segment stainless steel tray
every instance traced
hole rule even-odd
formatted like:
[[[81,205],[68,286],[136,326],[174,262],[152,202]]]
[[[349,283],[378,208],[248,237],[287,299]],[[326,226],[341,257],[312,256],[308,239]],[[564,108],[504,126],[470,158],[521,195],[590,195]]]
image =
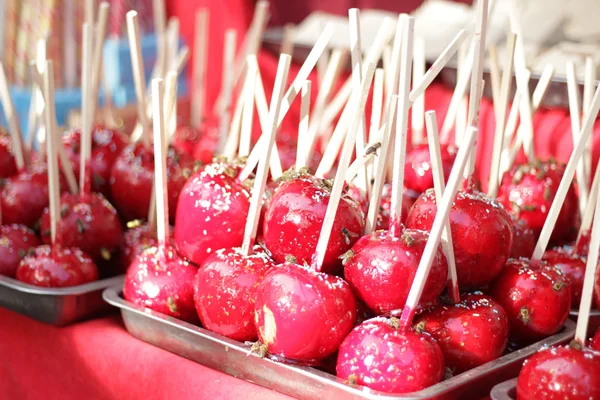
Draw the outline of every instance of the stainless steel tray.
[[[517,378],[515,378],[508,381],[499,384],[494,387],[491,392],[491,400],[515,400],[516,396]]]
[[[506,355],[494,361],[454,377],[421,391],[403,395],[382,393],[358,386],[350,386],[334,376],[313,368],[289,365],[257,357],[250,353],[250,346],[224,337],[199,327],[132,304],[121,297],[122,285],[108,287],[104,292],[104,299],[110,304],[121,309],[123,320],[129,333],[141,340],[209,367],[239,378],[300,399],[360,399],[381,400],[400,399],[404,400],[445,399],[456,399],[468,392],[468,398],[489,395],[491,388],[497,383],[517,376],[523,361],[543,346],[549,346],[567,342],[574,336],[575,323],[568,319],[562,332],[535,344]]]
[[[47,324],[58,326],[62,326],[109,311],[111,307],[102,300],[102,291],[106,288],[117,284],[122,286],[124,279],[124,275],[104,279],[81,285],[64,288],[44,288],[26,284],[11,278],[0,276],[0,306]]]
[[[592,309],[590,313],[588,325],[588,338],[593,336],[600,327],[600,310]],[[569,316],[572,320],[577,321],[579,313],[580,312],[575,309],[570,312]]]

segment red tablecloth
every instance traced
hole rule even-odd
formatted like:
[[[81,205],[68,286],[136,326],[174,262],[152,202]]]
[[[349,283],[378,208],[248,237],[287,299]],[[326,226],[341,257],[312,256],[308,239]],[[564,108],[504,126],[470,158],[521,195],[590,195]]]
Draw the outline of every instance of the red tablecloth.
[[[84,399],[88,400],[141,399],[211,399],[287,400],[291,398],[213,370],[133,338],[125,330],[118,315],[85,322],[63,328],[56,328],[42,324],[4,309],[0,308],[0,399],[12,400],[43,399]]]

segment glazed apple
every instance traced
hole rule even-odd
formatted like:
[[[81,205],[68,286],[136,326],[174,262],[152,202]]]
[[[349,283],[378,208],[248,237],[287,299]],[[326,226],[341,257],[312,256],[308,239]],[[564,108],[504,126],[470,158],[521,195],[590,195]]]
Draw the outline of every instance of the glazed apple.
[[[4,275],[13,278],[15,277],[16,271],[22,259],[40,245],[41,243],[34,231],[22,225],[12,224],[10,225],[4,225],[0,226],[0,275]]]
[[[125,220],[141,219],[147,217],[150,204],[154,175],[154,155],[152,149],[145,147],[142,143],[127,145],[117,158],[112,168],[110,181],[111,195],[120,216]],[[179,195],[187,180],[194,171],[194,160],[189,155],[180,152],[170,147],[167,156],[167,187],[170,222],[174,222]]]
[[[174,233],[174,237],[177,248],[181,255],[199,266],[209,255],[222,248],[228,248],[241,246],[249,207],[250,194],[242,182],[237,179],[240,170],[239,165],[217,162],[203,167],[191,177],[183,188],[179,200]]]
[[[398,328],[398,320],[394,318],[388,319],[380,317],[366,321],[352,330],[342,343],[339,349],[336,369],[338,377],[346,380],[351,384],[359,384],[374,390],[390,393],[409,393],[421,390],[440,382],[444,376],[444,359],[441,349],[432,337],[424,332],[417,332],[412,329],[402,330]]]
[[[458,191],[449,215],[459,286],[463,289],[487,287],[503,269],[511,251],[513,230],[510,217],[503,207],[479,192]],[[428,190],[419,197],[413,206],[406,221],[406,228],[429,231],[432,225],[437,212],[435,194],[433,190]]]
[[[1,202],[3,221],[4,224],[20,224],[33,229],[41,217],[44,210],[49,205],[48,188],[48,176],[46,164],[34,164],[30,168],[15,176],[6,180],[2,188],[1,197]],[[66,188],[62,179],[61,179],[60,189]]]
[[[359,299],[378,315],[388,315],[391,311],[400,309],[404,307],[429,235],[424,231],[405,230],[400,238],[393,237],[386,231],[376,231],[369,235],[363,237],[343,256],[344,276]],[[427,306],[435,302],[447,284],[448,269],[446,259],[440,246],[438,247],[421,299],[421,306]]]
[[[152,229],[148,224],[144,224],[139,220],[129,221],[127,225],[128,229],[123,234],[120,249],[120,267],[124,272],[131,265],[140,254],[151,247],[158,245],[157,233],[155,228]]]
[[[210,164],[217,153],[219,145],[219,120],[210,118],[204,121],[199,132],[199,138],[196,143],[193,154],[194,158],[200,161],[204,164]]]
[[[570,284],[571,290],[572,305],[576,306],[580,303],[583,286],[586,264],[585,258],[574,254],[571,248],[558,247],[545,251],[543,258],[549,265],[556,268],[562,272]]]
[[[91,157],[89,161],[89,165],[91,180],[90,182],[92,191],[101,193],[108,198],[111,196],[109,183],[111,174],[111,170],[115,161],[126,144],[126,139],[116,131],[110,129],[103,126],[95,126],[92,131],[92,138]],[[78,177],[80,171],[81,139],[81,129],[68,131],[63,137],[63,143],[73,169]]]
[[[17,174],[18,172],[15,159],[12,150],[12,141],[10,136],[7,132],[0,128],[0,179],[4,178],[8,178]]]
[[[193,157],[196,147],[201,136],[201,132],[189,125],[178,125],[176,130],[175,135],[173,142],[173,147],[180,152],[185,153]]]
[[[292,256],[301,264],[306,263],[310,264],[316,248],[329,200],[331,189],[330,181],[317,178],[305,172],[295,173],[290,171],[281,178],[278,186],[274,191],[265,213],[262,228],[262,239],[266,248],[276,262],[281,263],[285,262],[288,256]],[[322,267],[323,272],[333,272],[339,270],[341,266],[340,256],[347,252],[359,238],[364,228],[364,217],[359,204],[346,194],[342,194],[334,222]]]
[[[558,269],[550,267],[543,260],[537,264],[532,265],[528,259],[510,259],[505,268],[490,287],[490,296],[500,304],[507,314],[509,319],[511,340],[520,343],[531,343],[552,335],[556,333],[561,329],[571,310],[571,289],[567,279]]]
[[[592,338],[590,342],[589,347],[593,349],[593,350],[600,351],[600,329],[598,330],[597,330],[595,334]]]
[[[42,245],[37,247],[23,258],[18,267],[16,273],[16,279],[22,282],[37,286],[46,287],[67,287],[79,285],[98,280],[98,270],[92,259],[80,250],[76,248],[64,248],[57,246]]]
[[[344,280],[338,277],[315,271],[302,265],[286,263],[273,268],[266,274],[256,291],[256,301],[254,306],[255,324],[259,339],[267,352],[273,355],[310,364],[314,364],[335,352],[354,325],[356,318],[356,302],[349,286]]]
[[[510,255],[511,258],[530,257],[533,253],[536,243],[536,236],[534,232],[527,224],[524,220],[518,218],[511,213],[510,215],[513,225],[513,237]]]
[[[416,318],[415,323],[417,331],[425,331],[431,335],[439,345],[443,353],[446,366],[450,368],[453,373],[460,373],[484,364],[500,357],[506,349],[509,333],[509,323],[507,315],[499,304],[489,297],[479,293],[464,295],[459,304],[439,305],[427,310]]]
[[[561,346],[542,349],[525,362],[519,376],[517,384],[517,400],[561,400],[565,399],[574,400],[600,399],[600,353],[594,350],[586,348],[581,349],[570,346]]]
[[[168,246],[164,248],[152,247],[143,252],[128,268],[124,284],[123,295],[126,300],[135,304],[194,324],[198,319],[194,305],[193,293],[194,279],[197,269],[178,255],[173,247]]]
[[[76,194],[66,193],[62,195],[60,200],[61,208],[61,218],[57,227],[61,245],[68,247],[77,247],[92,257],[97,264],[112,260],[119,248],[121,240],[122,230],[119,218],[115,209],[101,194],[92,192],[85,194]],[[45,244],[51,244],[50,223],[50,211],[46,208],[41,220],[41,237]]]
[[[243,255],[240,248],[222,249],[215,252],[208,257],[199,268],[194,282],[194,294],[195,306],[203,326],[212,331],[239,341],[254,341],[258,338],[254,324],[254,308],[256,291],[268,271],[272,269],[275,265],[268,255],[259,246],[255,246],[253,253],[248,256]]]
[[[427,143],[422,143],[409,150],[406,155],[404,171],[405,175],[405,186],[409,189],[421,194],[434,186],[433,179],[429,147]],[[441,145],[441,158],[445,181],[448,180],[456,155],[457,150],[455,146]]]
[[[542,162],[538,161],[532,164],[517,165],[504,175],[499,189],[498,200],[507,210],[511,210],[518,218],[525,220],[528,226],[532,228],[538,237],[546,219],[547,214],[550,209],[565,169],[563,165],[554,161]],[[579,221],[578,203],[575,188],[571,186],[558,217],[552,237],[552,241],[556,243],[563,243],[573,239],[577,232]]]

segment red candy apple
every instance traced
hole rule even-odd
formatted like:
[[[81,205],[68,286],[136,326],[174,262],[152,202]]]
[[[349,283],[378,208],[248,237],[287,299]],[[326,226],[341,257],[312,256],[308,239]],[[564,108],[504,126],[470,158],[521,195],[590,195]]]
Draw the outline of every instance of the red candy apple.
[[[18,172],[16,164],[16,161],[12,152],[12,142],[11,138],[6,131],[0,128],[0,179],[10,177],[16,175]]]
[[[555,196],[562,177],[564,173],[564,165],[551,161],[543,163],[538,161],[532,164],[517,165],[504,175],[498,192],[498,201],[502,203],[507,210],[511,210],[517,217],[526,221],[527,225],[533,229],[537,237],[540,233]],[[574,187],[572,185],[568,192],[554,229],[552,240],[556,242],[564,242],[572,239],[577,232],[579,221],[578,202]]]
[[[204,167],[192,176],[183,188],[179,200],[174,233],[175,242],[178,250],[184,257],[199,265],[212,253],[222,248],[239,247],[242,243],[249,206],[250,193],[243,184],[237,178],[239,171],[239,166],[222,163],[213,163]]]
[[[509,322],[506,314],[500,305],[489,297],[481,294],[470,294],[462,297],[462,301],[458,304],[437,306],[426,311],[415,319],[416,329],[431,334],[442,350],[446,364],[454,373],[460,373],[491,361],[500,357],[506,348],[509,334]]]
[[[16,279],[23,282],[37,286],[46,287],[66,287],[79,285],[94,281],[98,279],[98,270],[92,259],[80,250],[76,248],[63,248],[56,246],[43,245],[36,248],[23,258],[16,272]]]
[[[263,279],[256,292],[255,312],[255,324],[260,342],[264,345],[270,354],[307,363],[314,363],[334,353],[352,328],[356,319],[356,302],[348,284],[341,278],[323,273],[318,273],[305,266],[286,263],[271,269]]]
[[[586,264],[586,259],[573,253],[571,248],[558,247],[545,251],[543,258],[549,265],[558,269],[564,274],[570,284],[571,288],[572,305],[576,306],[580,303],[583,286]]]
[[[239,341],[254,341],[258,338],[254,324],[254,315],[255,293],[266,273],[272,269],[275,265],[268,255],[259,246],[255,246],[253,254],[247,256],[243,255],[240,248],[218,250],[207,258],[199,268],[194,282],[194,296],[196,308],[203,326],[212,331]]]
[[[424,231],[405,230],[400,238],[391,237],[387,231],[376,231],[369,235],[363,237],[343,256],[344,270],[344,276],[359,299],[378,315],[386,315],[393,311],[404,307],[429,235]],[[446,285],[448,272],[447,262],[439,246],[421,298],[421,305],[429,305],[436,301]]]
[[[304,173],[295,174],[291,173],[284,175],[274,192],[265,213],[262,232],[264,244],[268,251],[276,262],[283,263],[289,255],[296,258],[298,264],[310,263],[316,248],[329,200],[331,188],[330,182]],[[342,194],[331,233],[322,268],[324,272],[336,271],[341,265],[340,256],[350,249],[359,238],[364,228],[363,214],[359,205],[348,194]]]
[[[382,190],[382,195],[381,199],[380,208],[377,218],[377,229],[387,230],[389,227],[389,222],[391,211],[391,184],[384,184]],[[406,220],[414,201],[409,195],[409,191],[405,189],[403,192],[402,207],[401,222],[405,223]]]
[[[176,130],[174,139],[172,144],[174,148],[183,153],[185,153],[193,157],[197,144],[201,136],[201,132],[189,125],[179,125]]]
[[[102,126],[95,126],[92,131],[92,136],[91,157],[89,161],[90,174],[91,178],[91,189],[96,192],[100,192],[106,197],[110,197],[110,187],[109,183],[112,167],[119,154],[126,144],[126,139],[118,132]],[[77,177],[79,174],[80,168],[81,142],[80,144],[81,130],[77,129],[68,132],[63,138],[64,147]]]
[[[511,258],[530,257],[533,253],[536,243],[536,236],[534,232],[527,224],[524,220],[518,218],[512,214],[510,214],[513,225],[513,237],[510,255]]]
[[[571,309],[571,289],[567,279],[558,269],[550,267],[543,261],[536,265],[531,265],[529,259],[510,259],[504,269],[490,288],[490,294],[502,307],[507,314],[510,322],[511,340],[520,343],[531,343],[557,333],[562,327]]]
[[[15,277],[16,271],[22,259],[41,244],[34,231],[22,225],[13,224],[9,225],[4,225],[0,226],[0,275],[4,275],[13,278]]]
[[[60,237],[60,242],[62,246],[79,248],[94,259],[96,263],[110,261],[120,246],[122,230],[119,218],[115,209],[100,193],[93,193],[77,194],[66,193],[62,195],[60,200],[61,208],[61,219],[57,227]],[[50,224],[50,213],[48,207],[42,216],[41,225],[42,239],[46,245],[51,243]]]
[[[510,217],[503,207],[479,192],[472,192],[458,191],[449,215],[459,284],[461,288],[480,288],[489,285],[504,267],[511,251],[513,230]],[[433,190],[428,190],[419,197],[413,206],[406,221],[406,227],[416,229],[429,231],[432,225],[437,212],[435,194]]]
[[[168,246],[164,248],[152,247],[141,254],[128,268],[124,285],[123,294],[125,299],[139,306],[148,308],[161,313],[193,323],[198,320],[194,306],[193,289],[194,279],[197,269],[178,255],[173,247]]]
[[[212,162],[214,157],[217,153],[219,145],[219,121],[216,119],[206,119],[200,129],[199,135],[193,153],[194,158],[200,161],[204,164],[208,164]]]
[[[422,143],[410,150],[406,155],[404,171],[405,175],[405,186],[409,189],[421,193],[434,186],[433,181],[432,168],[428,143]],[[441,153],[442,168],[443,168],[445,180],[448,180],[456,155],[457,149],[453,146],[442,145],[440,149]]]
[[[409,393],[421,390],[440,382],[444,376],[445,369],[442,351],[433,338],[428,333],[398,329],[398,320],[379,317],[364,322],[360,325],[354,328],[344,340],[339,349],[336,369],[338,378],[347,379],[349,383],[366,386],[374,390],[391,393]]]
[[[524,363],[517,382],[517,400],[583,400],[600,399],[600,353],[587,348],[580,349],[569,346],[563,346],[543,349],[534,355]]]
[[[46,164],[34,164],[27,170],[6,180],[2,188],[1,197],[1,204],[4,224],[21,224],[33,228],[39,220],[44,210],[49,205],[48,188],[48,176]],[[61,189],[65,187],[61,180]]]
[[[589,347],[597,351],[600,351],[600,329],[599,329],[592,338],[589,344]]]
[[[126,220],[138,219],[147,217],[150,204],[154,175],[154,154],[151,148],[146,148],[142,143],[126,146],[117,158],[112,168],[110,181],[111,197],[122,218]],[[174,221],[178,197],[187,180],[194,170],[194,160],[188,155],[170,147],[167,157],[167,182],[168,199],[170,222]]]
[[[124,232],[121,243],[120,254],[120,262],[122,270],[126,270],[135,260],[138,256],[150,247],[157,246],[158,242],[156,228],[151,229],[148,224],[143,224],[138,220],[128,222],[128,229]]]

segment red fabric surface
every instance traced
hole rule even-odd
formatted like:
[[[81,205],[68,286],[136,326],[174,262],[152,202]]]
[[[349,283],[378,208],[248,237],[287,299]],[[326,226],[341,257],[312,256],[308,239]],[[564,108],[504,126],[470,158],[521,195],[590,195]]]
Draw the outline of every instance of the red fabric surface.
[[[4,309],[0,308],[0,399],[12,400],[45,399],[79,399],[94,400],[117,399],[212,399],[285,400],[289,397],[213,370],[135,339],[126,332],[118,316],[89,321],[63,328],[56,328],[42,324]]]

